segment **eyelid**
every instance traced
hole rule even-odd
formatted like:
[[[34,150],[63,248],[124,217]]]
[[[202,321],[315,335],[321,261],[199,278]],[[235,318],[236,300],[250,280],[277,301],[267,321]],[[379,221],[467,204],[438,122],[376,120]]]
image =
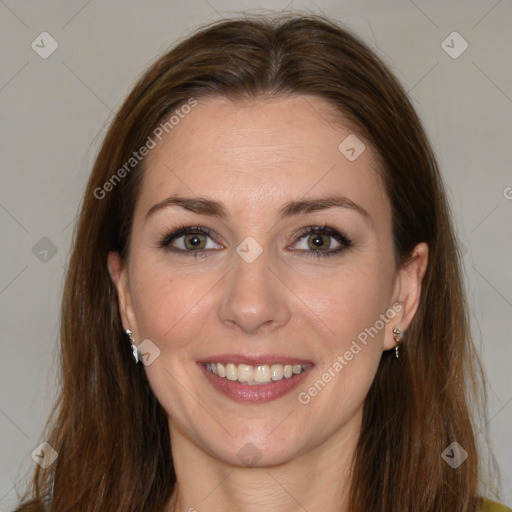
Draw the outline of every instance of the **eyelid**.
[[[203,226],[198,226],[182,225],[168,232],[161,237],[159,244],[160,247],[165,248],[175,239],[190,234],[194,233],[198,233],[210,237],[214,242],[218,244],[218,242],[212,238],[212,230],[208,228]],[[187,251],[180,249],[172,249],[176,252],[198,252],[196,253],[204,252],[204,250],[192,251]]]
[[[335,239],[342,246],[334,250],[325,251],[319,250],[306,250],[302,249],[294,251],[307,254],[310,257],[319,257],[335,255],[340,253],[352,246],[352,240],[343,232],[330,226],[325,225],[312,225],[301,228],[298,232],[291,234],[296,242],[301,240],[307,235],[318,233],[327,235]],[[181,226],[162,236],[159,245],[160,247],[172,252],[185,255],[189,254],[202,255],[209,251],[218,249],[201,249],[193,251],[169,247],[170,243],[174,240],[188,234],[199,233],[211,238],[216,243],[212,236],[213,231],[207,227],[201,226],[181,225]]]
[[[312,225],[302,228],[292,236],[297,240],[302,239],[305,235],[310,234],[319,233],[326,234],[333,237],[340,243],[346,246],[352,245],[352,240],[343,232],[334,228],[332,228],[326,225]]]
[[[337,229],[329,227],[325,224],[321,225],[313,225],[303,228],[293,235],[297,242],[308,236],[318,233],[326,235],[335,239],[340,245],[338,248],[331,250],[303,250],[305,249],[294,250],[297,252],[302,253],[303,257],[317,259],[317,260],[333,256],[339,256],[352,246],[353,244],[352,240],[343,232]]]

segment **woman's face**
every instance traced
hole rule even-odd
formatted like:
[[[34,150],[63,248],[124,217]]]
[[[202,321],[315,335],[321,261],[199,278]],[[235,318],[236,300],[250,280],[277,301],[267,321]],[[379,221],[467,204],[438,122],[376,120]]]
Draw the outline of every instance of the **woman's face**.
[[[148,155],[142,187],[134,215],[129,263],[125,266],[116,253],[110,255],[109,268],[118,290],[123,326],[133,331],[137,345],[145,340],[146,373],[152,390],[169,416],[171,430],[200,449],[231,464],[276,465],[324,446],[357,436],[360,426],[362,405],[375,374],[383,351],[394,347],[392,328],[406,329],[415,311],[422,266],[397,271],[393,256],[390,203],[378,177],[377,159],[369,143],[329,120],[333,108],[317,97],[295,96],[234,103],[220,97],[199,102]],[[168,199],[179,197],[191,201],[186,208]],[[293,374],[293,365],[309,364],[302,374]],[[206,363],[216,363],[217,376],[206,368]],[[189,233],[171,234],[183,226]],[[259,381],[254,386],[238,380]]]

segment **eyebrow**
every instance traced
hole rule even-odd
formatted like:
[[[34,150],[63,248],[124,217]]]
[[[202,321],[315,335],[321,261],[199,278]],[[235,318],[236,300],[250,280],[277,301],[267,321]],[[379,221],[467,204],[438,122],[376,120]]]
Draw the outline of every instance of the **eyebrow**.
[[[328,209],[336,207],[349,209],[360,214],[372,223],[372,220],[368,212],[362,207],[348,198],[340,195],[330,195],[330,196],[307,199],[294,200],[286,203],[279,211],[279,220],[290,217]],[[150,208],[146,215],[146,220],[155,213],[162,210],[173,206],[177,206],[197,214],[211,216],[225,219],[229,216],[226,208],[222,203],[211,199],[200,197],[194,197],[192,198],[173,195],[157,203]]]

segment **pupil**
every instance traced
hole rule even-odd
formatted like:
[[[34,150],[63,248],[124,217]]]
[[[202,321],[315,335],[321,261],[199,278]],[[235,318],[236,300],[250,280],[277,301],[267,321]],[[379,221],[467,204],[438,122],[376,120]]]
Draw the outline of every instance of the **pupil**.
[[[317,235],[315,235],[313,239],[313,244],[318,247],[321,247],[323,244],[321,236]]]
[[[198,235],[194,235],[190,238],[189,239],[189,244],[195,247],[199,246],[201,243],[201,241]]]

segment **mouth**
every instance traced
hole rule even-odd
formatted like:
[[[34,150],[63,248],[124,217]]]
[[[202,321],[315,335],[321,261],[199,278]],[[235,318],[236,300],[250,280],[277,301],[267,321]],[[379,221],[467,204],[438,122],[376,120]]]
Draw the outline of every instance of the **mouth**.
[[[279,363],[255,365],[214,362],[205,362],[204,365],[207,371],[221,378],[249,385],[264,385],[273,382],[291,378],[304,372],[312,364],[293,364]]]
[[[298,359],[278,358],[266,359],[266,361],[258,360],[236,356],[218,356],[209,361],[202,361],[196,363],[208,383],[218,392],[236,402],[267,402],[278,399],[289,393],[301,383],[314,368],[314,364]]]

